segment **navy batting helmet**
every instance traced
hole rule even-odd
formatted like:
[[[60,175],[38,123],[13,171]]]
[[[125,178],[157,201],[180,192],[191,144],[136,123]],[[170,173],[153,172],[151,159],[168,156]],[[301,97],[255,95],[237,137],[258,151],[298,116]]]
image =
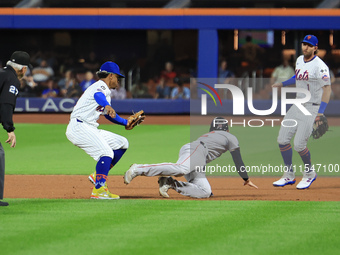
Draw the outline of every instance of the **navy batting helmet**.
[[[229,127],[228,129],[228,122],[225,118],[221,117],[216,117],[216,119],[215,117],[211,123],[209,132],[210,131],[211,133],[211,131],[218,130],[228,131]]]

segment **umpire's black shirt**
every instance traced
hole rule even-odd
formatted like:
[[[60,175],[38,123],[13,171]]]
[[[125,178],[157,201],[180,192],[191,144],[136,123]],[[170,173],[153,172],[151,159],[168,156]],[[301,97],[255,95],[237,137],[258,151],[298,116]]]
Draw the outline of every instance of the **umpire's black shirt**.
[[[20,87],[20,82],[14,69],[11,66],[7,66],[0,70],[0,116],[3,127],[8,133],[14,131],[13,120],[12,118],[16,103],[16,99],[18,94],[18,90]]]

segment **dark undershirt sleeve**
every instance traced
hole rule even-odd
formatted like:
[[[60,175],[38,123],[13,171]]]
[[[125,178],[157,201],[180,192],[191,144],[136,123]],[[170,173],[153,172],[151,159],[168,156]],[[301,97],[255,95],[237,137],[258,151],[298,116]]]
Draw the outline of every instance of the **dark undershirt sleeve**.
[[[1,117],[1,121],[4,129],[8,132],[11,132],[15,130],[13,122],[13,116],[14,106],[10,104],[4,103],[2,103],[0,109],[1,107],[1,114],[0,112]]]
[[[230,152],[232,156],[234,162],[238,173],[244,181],[247,181],[249,178],[247,173],[241,156],[240,149],[238,148],[235,150]]]

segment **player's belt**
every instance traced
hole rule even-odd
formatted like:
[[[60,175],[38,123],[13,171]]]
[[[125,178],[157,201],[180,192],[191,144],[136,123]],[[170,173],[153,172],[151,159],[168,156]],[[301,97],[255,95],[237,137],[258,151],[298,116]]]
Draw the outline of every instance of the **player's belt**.
[[[83,123],[84,122],[78,119],[77,120],[76,118],[77,122]]]
[[[301,104],[305,106],[306,105],[320,106],[319,105],[321,104],[313,103],[307,103],[309,102]]]
[[[205,143],[201,141],[200,140],[200,144],[204,146],[204,148],[206,148]]]

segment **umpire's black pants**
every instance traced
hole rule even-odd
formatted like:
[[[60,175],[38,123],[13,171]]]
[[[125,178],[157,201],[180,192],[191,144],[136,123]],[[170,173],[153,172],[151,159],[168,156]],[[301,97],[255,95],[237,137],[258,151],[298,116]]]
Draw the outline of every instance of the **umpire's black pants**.
[[[5,155],[4,150],[0,142],[0,200],[4,199],[3,198],[4,190],[4,186],[5,170]]]

